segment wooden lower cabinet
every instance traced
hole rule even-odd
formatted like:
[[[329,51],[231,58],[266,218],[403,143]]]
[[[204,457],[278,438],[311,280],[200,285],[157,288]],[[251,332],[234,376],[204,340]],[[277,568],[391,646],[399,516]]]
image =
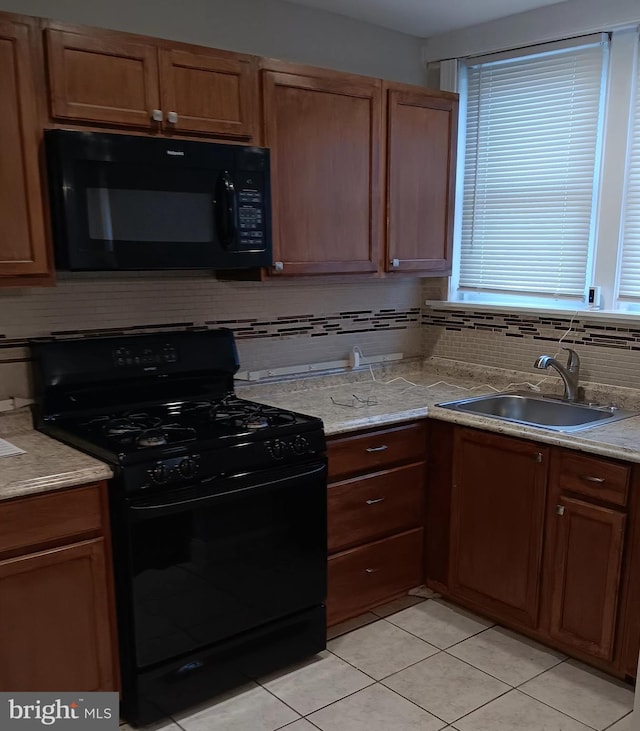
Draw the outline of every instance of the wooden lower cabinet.
[[[328,582],[327,623],[332,625],[375,607],[422,583],[423,578],[424,506],[426,471],[426,429],[423,421],[331,439],[328,445],[329,470],[328,505]]]
[[[115,686],[109,627],[110,606],[107,585],[104,539],[98,538],[0,562],[0,616],[2,620],[2,642],[0,646],[0,689],[14,691],[88,691],[113,690]]]
[[[0,691],[115,691],[119,686],[115,622],[105,482],[92,485],[7,501],[0,504]]]
[[[620,677],[635,676],[640,642],[640,584],[637,579],[640,561],[640,468],[624,462],[438,422],[429,424],[430,446],[439,448],[429,473],[425,533],[425,582],[451,600]],[[439,524],[435,514],[445,517],[445,525]]]
[[[537,623],[540,569],[542,558],[547,463],[548,459],[547,449],[536,444],[461,428],[455,435],[453,485],[451,500],[452,521],[451,526],[449,587],[452,594],[494,612],[498,612],[526,626],[535,627]]]

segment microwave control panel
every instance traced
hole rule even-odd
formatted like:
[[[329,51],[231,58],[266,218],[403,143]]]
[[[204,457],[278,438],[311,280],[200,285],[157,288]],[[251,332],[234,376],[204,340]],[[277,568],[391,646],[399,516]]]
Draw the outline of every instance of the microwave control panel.
[[[264,196],[262,190],[262,177],[253,173],[238,175],[237,185],[238,193],[238,227],[239,231],[238,242],[242,249],[263,249],[265,244],[265,227]]]

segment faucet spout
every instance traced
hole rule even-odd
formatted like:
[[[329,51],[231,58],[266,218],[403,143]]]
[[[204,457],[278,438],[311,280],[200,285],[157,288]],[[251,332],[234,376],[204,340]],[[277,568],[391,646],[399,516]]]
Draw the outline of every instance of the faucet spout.
[[[568,351],[568,358],[566,367],[552,356],[544,355],[539,356],[534,363],[534,367],[540,369],[546,369],[550,367],[558,372],[563,381],[564,387],[564,399],[571,401],[575,401],[577,396],[580,363],[578,355],[574,350],[567,348],[562,348]]]

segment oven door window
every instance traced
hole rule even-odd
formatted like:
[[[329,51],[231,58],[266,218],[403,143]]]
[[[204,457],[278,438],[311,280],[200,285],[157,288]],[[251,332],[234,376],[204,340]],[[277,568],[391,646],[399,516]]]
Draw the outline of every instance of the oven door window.
[[[177,655],[226,639],[274,620],[323,603],[326,595],[326,467],[320,464],[294,473],[288,472],[218,481],[213,495],[196,488],[163,496],[154,502],[134,503],[130,506],[130,554],[132,563],[131,580],[137,661],[139,667],[145,667]]]

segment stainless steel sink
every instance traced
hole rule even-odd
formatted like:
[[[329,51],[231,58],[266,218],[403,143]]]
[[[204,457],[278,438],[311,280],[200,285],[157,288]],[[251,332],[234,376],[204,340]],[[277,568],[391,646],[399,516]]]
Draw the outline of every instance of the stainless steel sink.
[[[436,404],[437,406],[454,410],[562,432],[572,432],[593,427],[637,415],[637,412],[626,411],[613,406],[607,407],[590,404],[578,404],[544,396],[518,393],[500,393]]]

